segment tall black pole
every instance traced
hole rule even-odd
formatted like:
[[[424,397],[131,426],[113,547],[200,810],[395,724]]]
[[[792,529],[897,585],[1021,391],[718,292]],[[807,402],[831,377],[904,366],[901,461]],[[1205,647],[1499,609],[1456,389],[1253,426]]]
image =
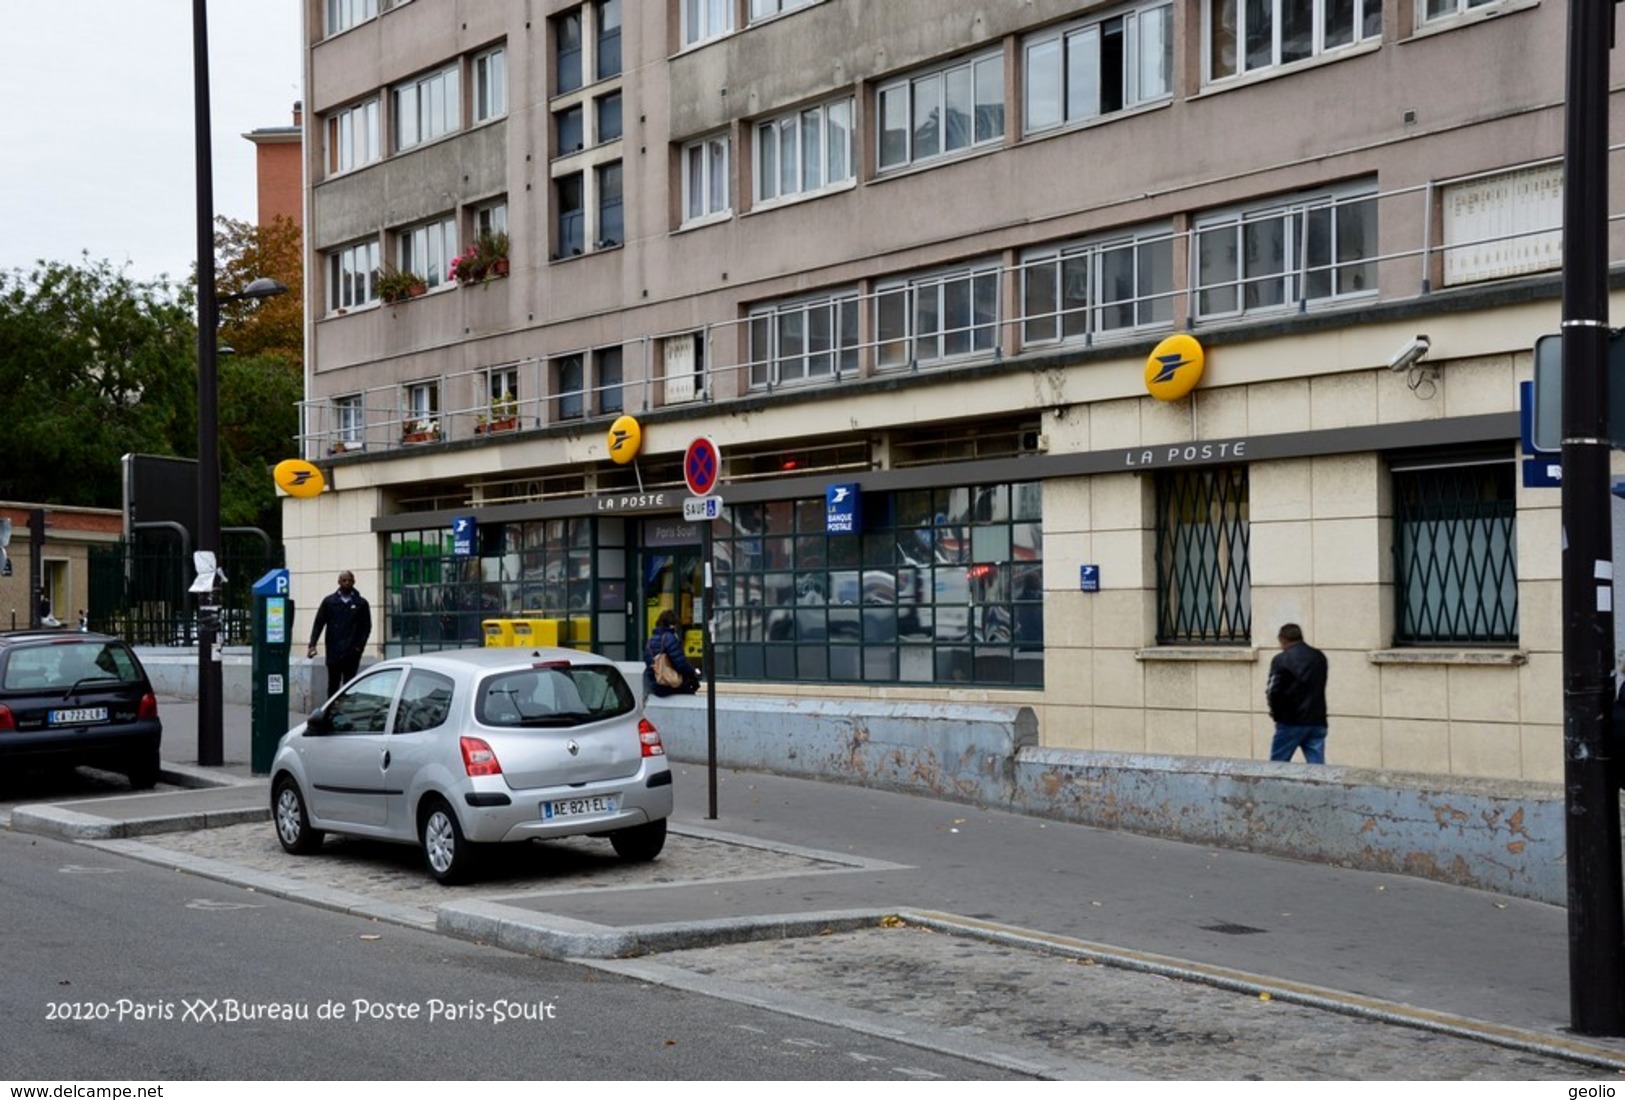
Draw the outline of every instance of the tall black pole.
[[[1609,486],[1607,238],[1608,74],[1613,0],[1572,0],[1569,4],[1562,300],[1563,331],[1562,520],[1565,541],[1562,560],[1565,783],[1571,1025],[1583,1035],[1625,1035],[1625,926],[1623,922],[1619,792],[1613,769],[1610,722],[1613,651],[1611,504]]]
[[[715,544],[712,526],[713,521],[703,521],[706,530],[703,566],[702,661],[707,693],[707,750],[708,806],[707,820],[716,820],[718,816],[717,739],[716,732],[716,715],[717,677],[711,624],[714,620],[714,578]]]
[[[197,313],[198,521],[195,549],[220,554],[220,476],[218,450],[217,305],[215,282],[210,102],[206,0],[193,0],[195,142],[196,146]],[[218,625],[211,610],[218,603],[212,593],[201,597],[198,619],[197,720],[199,766],[218,766],[223,763],[222,673],[214,654]]]

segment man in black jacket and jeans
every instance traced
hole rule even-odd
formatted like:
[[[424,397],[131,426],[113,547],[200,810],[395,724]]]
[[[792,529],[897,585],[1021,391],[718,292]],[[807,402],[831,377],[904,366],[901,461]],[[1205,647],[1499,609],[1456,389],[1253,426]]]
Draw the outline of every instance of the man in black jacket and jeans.
[[[1286,623],[1277,632],[1282,652],[1272,658],[1266,688],[1267,707],[1276,727],[1269,758],[1273,761],[1291,761],[1296,750],[1302,748],[1306,763],[1324,764],[1324,745],[1328,730],[1327,706],[1325,692],[1328,676],[1328,663],[1323,653],[1304,642],[1301,628],[1296,623]]]
[[[337,591],[325,597],[319,606],[310,639],[308,657],[315,658],[318,640],[326,628],[326,661],[329,699],[347,682],[355,677],[371,631],[370,607],[365,598],[355,591],[353,574],[346,570],[339,574]]]

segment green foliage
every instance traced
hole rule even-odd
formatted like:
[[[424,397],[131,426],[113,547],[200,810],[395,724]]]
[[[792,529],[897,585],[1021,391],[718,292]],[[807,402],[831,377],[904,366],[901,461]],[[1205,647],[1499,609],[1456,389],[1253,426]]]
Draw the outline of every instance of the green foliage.
[[[195,454],[195,322],[187,293],[163,282],[140,282],[106,262],[86,258],[78,265],[40,261],[32,270],[0,271],[0,392],[6,393],[9,425],[5,461],[0,464],[0,499],[118,508],[122,501],[120,459],[125,453]]]
[[[122,505],[121,456],[130,453],[196,457],[197,443],[195,287],[134,280],[127,271],[86,256],[77,264],[42,261],[29,270],[0,271],[0,393],[7,395],[8,429],[0,472],[0,498],[35,503],[117,508]],[[264,273],[289,285],[291,293],[261,302],[230,303],[222,309],[221,343],[237,353],[218,357],[222,525],[261,527],[277,537],[281,518],[269,467],[294,453],[302,385],[302,308],[298,228],[286,221],[264,229],[220,220],[217,293],[236,293],[252,278]]]

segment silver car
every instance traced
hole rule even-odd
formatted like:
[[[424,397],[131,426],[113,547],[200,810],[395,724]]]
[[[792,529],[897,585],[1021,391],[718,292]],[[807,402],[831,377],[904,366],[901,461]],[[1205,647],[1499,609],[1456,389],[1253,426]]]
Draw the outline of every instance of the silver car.
[[[284,850],[301,855],[318,849],[326,832],[422,845],[429,874],[446,885],[466,880],[483,845],[580,835],[606,836],[624,861],[650,861],[661,852],[673,803],[671,775],[658,732],[642,715],[642,680],[602,657],[565,649],[487,648],[422,654],[374,664],[284,737],[272,763],[271,799],[275,829]]]

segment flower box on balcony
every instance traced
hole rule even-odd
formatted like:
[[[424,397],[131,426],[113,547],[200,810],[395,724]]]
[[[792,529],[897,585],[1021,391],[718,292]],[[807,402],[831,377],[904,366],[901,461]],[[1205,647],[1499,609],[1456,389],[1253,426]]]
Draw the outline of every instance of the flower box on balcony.
[[[493,419],[476,424],[475,430],[477,434],[486,434],[518,430],[519,422],[517,414]]]

